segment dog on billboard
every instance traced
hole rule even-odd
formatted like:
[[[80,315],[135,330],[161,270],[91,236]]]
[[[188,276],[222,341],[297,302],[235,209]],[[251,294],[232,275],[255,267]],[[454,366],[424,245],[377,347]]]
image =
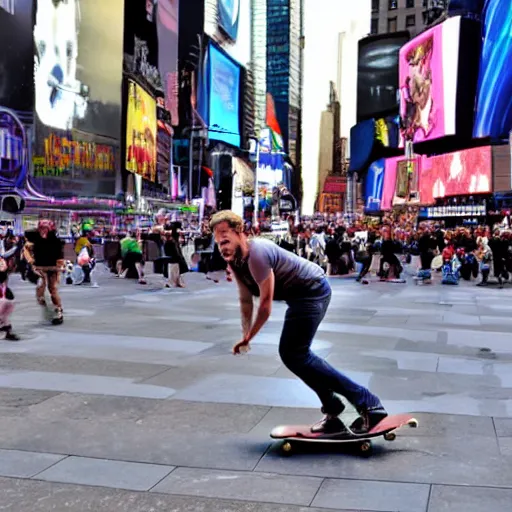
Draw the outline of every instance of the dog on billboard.
[[[38,0],[34,36],[36,52],[34,73],[35,85],[35,103],[37,115],[42,123],[50,127],[66,130],[72,128],[73,118],[84,119],[88,105],[88,87],[77,80],[78,36],[80,24],[80,7],[79,0]]]

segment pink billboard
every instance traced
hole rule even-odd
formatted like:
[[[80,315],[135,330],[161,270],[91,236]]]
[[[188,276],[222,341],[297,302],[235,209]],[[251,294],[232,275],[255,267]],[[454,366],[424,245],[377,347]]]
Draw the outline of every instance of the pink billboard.
[[[454,17],[422,33],[402,47],[399,54],[400,115],[403,123],[400,139],[400,147],[404,147],[406,139],[416,143],[455,134],[460,30],[461,17]]]
[[[384,180],[382,197],[381,204],[381,210],[388,210],[392,209],[394,197],[395,197],[396,183],[398,162],[405,159],[403,157],[395,157],[386,159],[385,163]]]
[[[438,198],[460,195],[492,193],[492,154],[490,145],[446,154],[429,158],[423,158],[421,168],[420,195],[422,204],[432,204]]]

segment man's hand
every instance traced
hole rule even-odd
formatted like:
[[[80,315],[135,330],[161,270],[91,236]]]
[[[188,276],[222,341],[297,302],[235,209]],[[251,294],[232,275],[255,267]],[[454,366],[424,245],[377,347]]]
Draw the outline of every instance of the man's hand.
[[[233,354],[236,355],[247,352],[250,350],[249,341],[245,340],[243,340],[234,345],[233,350]]]

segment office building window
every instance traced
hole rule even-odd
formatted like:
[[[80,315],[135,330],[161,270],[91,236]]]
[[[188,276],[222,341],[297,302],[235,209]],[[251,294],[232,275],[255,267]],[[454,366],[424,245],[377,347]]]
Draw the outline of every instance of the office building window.
[[[379,22],[378,18],[373,18],[371,21],[371,34],[373,35],[378,33],[378,22]]]
[[[415,0],[406,0],[406,8],[414,8],[415,6]]]
[[[392,17],[394,18],[388,18],[388,28],[387,32],[390,33],[397,32],[397,17]]]
[[[416,25],[416,18],[414,14],[412,15],[407,15],[406,18],[406,28],[413,27]]]
[[[388,10],[394,10],[398,8],[398,0],[388,0]]]
[[[378,13],[379,11],[380,4],[380,0],[372,0],[372,13]]]

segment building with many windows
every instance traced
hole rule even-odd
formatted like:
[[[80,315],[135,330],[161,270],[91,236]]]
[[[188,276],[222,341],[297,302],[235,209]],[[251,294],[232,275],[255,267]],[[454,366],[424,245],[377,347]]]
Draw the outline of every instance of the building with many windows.
[[[423,14],[429,0],[372,0],[371,34],[391,33],[399,31],[408,30],[412,38],[425,28]]]

